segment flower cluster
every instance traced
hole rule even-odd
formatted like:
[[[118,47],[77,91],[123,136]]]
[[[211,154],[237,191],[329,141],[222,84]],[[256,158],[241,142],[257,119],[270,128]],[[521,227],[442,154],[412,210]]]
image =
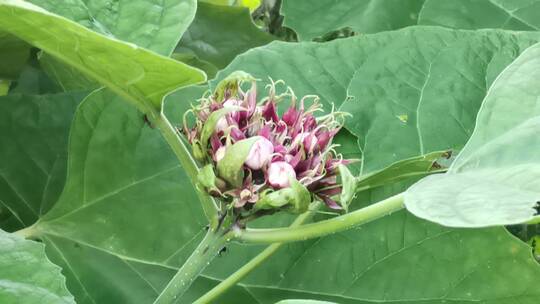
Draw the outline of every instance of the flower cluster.
[[[221,83],[214,94],[203,98],[191,111],[195,116],[195,124],[191,127],[184,121],[184,132],[192,145],[194,157],[205,165],[204,174],[200,179],[201,186],[214,196],[218,196],[233,204],[235,208],[254,209],[286,209],[302,213],[313,199],[319,199],[332,209],[343,209],[338,198],[343,188],[338,178],[340,167],[348,162],[335,152],[332,140],[342,125],[342,114],[333,113],[316,117],[315,112],[323,112],[317,96],[306,96],[298,100],[290,88],[284,94],[276,95],[276,83],[270,83],[268,96],[257,102],[256,82],[247,74],[236,74]],[[285,99],[290,99],[290,104],[283,114],[279,115],[278,104]],[[245,92],[241,89],[242,79],[251,81],[251,88]]]

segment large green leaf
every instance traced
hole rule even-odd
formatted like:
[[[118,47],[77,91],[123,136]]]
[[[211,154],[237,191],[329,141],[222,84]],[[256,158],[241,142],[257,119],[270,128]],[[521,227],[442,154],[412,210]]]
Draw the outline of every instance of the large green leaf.
[[[36,303],[51,304],[58,304],[75,303],[73,297],[67,290],[65,284],[65,278],[61,275],[59,267],[51,263],[46,257],[43,244],[38,243],[33,241],[25,240],[18,236],[13,235],[0,230],[0,302],[4,304]]]
[[[181,262],[202,233],[205,222],[195,192],[171,151],[157,130],[153,129],[144,121],[143,116],[106,90],[100,90],[91,94],[81,105],[74,120],[70,136],[67,181],[59,200],[49,212],[42,217],[34,228],[40,234],[58,236],[105,249],[111,253],[146,261],[150,263],[175,264]]]
[[[347,120],[346,127],[359,138],[359,147],[363,154],[362,175],[385,167],[400,160],[425,154],[429,152],[462,147],[472,132],[476,115],[488,87],[498,73],[524,49],[540,39],[538,33],[522,33],[499,31],[458,31],[429,27],[413,27],[397,31],[336,40],[328,43],[308,43],[292,44],[275,42],[239,56],[223,71],[218,74],[218,80],[238,69],[242,69],[258,78],[282,79],[299,96],[315,93],[321,97],[327,111],[331,110],[331,104],[341,105],[341,110],[352,113],[354,117]],[[210,84],[216,85],[217,79]],[[264,88],[260,87],[259,96]]]
[[[351,27],[354,31],[362,33],[373,33],[397,29],[417,24],[418,14],[425,0],[344,0],[340,1],[330,0],[320,0],[315,2],[307,0],[283,0],[281,12],[285,17],[284,21],[284,25],[293,29],[297,32],[299,40],[311,40],[332,31],[347,27]]]
[[[432,0],[426,0],[418,18],[418,23],[428,25],[437,25],[454,28],[467,29],[494,28],[502,28],[511,30],[536,31],[540,29],[540,1],[536,0],[525,1],[515,0],[454,0],[450,1]]]
[[[17,79],[30,55],[30,46],[26,43],[4,32],[0,31],[0,79],[11,80]]]
[[[91,78],[110,88],[119,94],[134,102],[137,107],[144,112],[160,110],[163,97],[168,93],[177,88],[205,80],[205,75],[199,70],[165,57],[156,54],[132,44],[119,41],[94,32],[74,22],[48,12],[38,7],[23,1],[13,0],[0,0],[0,29],[8,32],[43,50],[54,57],[74,67]]]
[[[252,22],[247,8],[217,5],[201,2],[198,6],[197,12],[193,22],[183,36],[176,50],[177,53],[182,53],[191,54],[199,59],[209,63],[220,69],[224,68],[228,64],[238,55],[252,48],[269,43],[273,40],[272,36],[257,28]]]
[[[54,79],[57,85],[65,92],[86,90],[89,91],[96,89],[100,87],[99,83],[89,78],[70,65],[65,64],[51,56],[44,53],[42,53],[38,56],[40,68],[48,75],[50,79]]]
[[[32,56],[22,70],[18,78],[11,83],[9,94],[24,94],[29,95],[34,94],[38,95],[49,94],[54,94],[63,92],[61,87],[45,73],[41,67],[36,56]]]
[[[46,245],[47,256],[54,262],[62,267],[62,271],[67,279],[67,286],[75,297],[78,304],[121,303],[142,303],[147,304],[152,302],[174,274],[175,270],[170,268],[127,260],[99,249],[60,237],[47,236],[42,239]]]
[[[310,40],[321,37],[325,38],[329,33],[346,28],[350,28],[355,32],[362,34],[379,32],[398,29],[413,25],[435,25],[459,29],[482,29],[486,28],[531,31],[537,31],[540,27],[539,16],[540,0],[453,0],[449,1],[437,0],[345,0],[339,1],[325,0],[314,3],[308,0],[284,0],[281,11],[285,17],[284,24],[296,31],[300,40]]]
[[[0,204],[13,214],[15,222],[1,228],[10,230],[22,228],[35,222],[39,216],[47,212],[59,196],[64,184],[66,167],[68,132],[75,109],[85,95],[81,93],[68,93],[70,94],[36,95],[23,95],[17,94],[0,97],[0,159],[4,160],[0,164]]]
[[[68,280],[67,284],[79,303],[100,303],[104,302],[127,303],[148,303],[152,301],[175,272],[174,265],[179,265],[197,242],[197,237],[202,234],[204,219],[192,190],[184,180],[180,168],[174,167],[176,161],[165,143],[159,140],[159,133],[144,124],[142,115],[104,91],[105,97],[99,101],[89,99],[81,106],[71,138],[70,159],[88,156],[93,159],[84,170],[91,175],[96,174],[95,180],[103,180],[103,176],[116,176],[124,173],[127,180],[132,181],[132,175],[121,170],[132,172],[140,161],[147,167],[157,165],[155,170],[172,165],[171,175],[180,175],[179,179],[158,177],[147,181],[178,188],[174,191],[161,193],[162,186],[145,196],[148,186],[140,188],[142,195],[126,193],[129,189],[123,189],[108,201],[103,203],[122,204],[129,195],[141,196],[137,201],[131,201],[130,206],[139,210],[144,219],[133,221],[124,215],[133,211],[119,210],[107,217],[101,217],[100,211],[106,215],[115,208],[105,205],[100,209],[86,214],[89,221],[74,229],[86,230],[89,235],[95,233],[93,222],[112,219],[120,226],[129,225],[148,231],[146,240],[137,230],[127,230],[125,234],[115,233],[114,237],[122,239],[127,237],[147,248],[148,252],[159,252],[162,246],[157,244],[161,231],[155,233],[138,224],[145,223],[150,227],[164,218],[160,217],[174,208],[169,220],[160,230],[171,231],[170,238],[178,241],[178,252],[170,252],[171,258],[157,266],[149,259],[137,262],[130,248],[114,250],[108,242],[99,243],[100,247],[90,244],[85,237],[70,239],[71,235],[42,233],[41,237],[46,244],[47,254],[57,264],[61,266]],[[58,94],[41,96],[15,95],[2,97],[0,105],[2,116],[1,139],[6,141],[0,147],[10,147],[10,150],[0,149],[3,158],[11,161],[2,163],[2,185],[12,184],[33,209],[39,210],[43,202],[41,214],[55,203],[65,180],[67,140],[67,132],[74,110],[83,95]],[[9,203],[9,210],[2,206],[0,213],[0,225],[15,230],[32,224],[37,218],[10,188],[0,189],[0,201]],[[187,106],[203,94],[206,89],[195,87],[195,93],[183,94],[191,88],[183,89],[169,97],[168,115],[178,122]],[[113,164],[121,164],[117,160],[130,159],[122,162],[127,166],[111,166],[105,163],[93,171],[88,169],[100,162],[91,156],[101,157],[104,162],[111,155],[101,155],[102,147],[118,144],[117,138],[126,138],[127,144],[134,143],[132,149],[122,145],[119,153],[111,153]],[[195,230],[193,242],[186,242],[175,233],[176,228]],[[79,150],[72,148],[84,145],[84,141],[96,142],[93,151]],[[95,120],[101,121],[101,127],[80,126]],[[22,223],[10,211],[27,216]],[[48,170],[47,175],[41,178],[42,172],[38,165]],[[114,236],[104,227],[105,236]],[[5,215],[10,215],[9,221],[5,222]],[[133,187],[139,187],[145,183],[140,183]],[[70,167],[71,177],[74,170]],[[185,216],[189,221],[181,220]],[[160,194],[154,195],[157,190]]]
[[[163,55],[169,56],[194,17],[197,4],[196,0],[167,0],[160,3],[145,1],[118,1],[114,2],[98,0],[85,1],[79,0],[72,0],[59,2],[52,0],[32,0],[31,2],[52,12],[77,22],[86,27],[102,34],[135,44]],[[100,87],[94,82],[90,81],[74,68],[44,53],[39,59],[46,72],[56,80],[64,91],[93,88]]]
[[[97,0],[70,0],[66,1],[44,0],[31,0],[31,2],[49,11],[77,22],[84,26],[102,34],[109,35],[124,41],[130,42],[163,55],[169,56],[194,17],[197,7],[197,0],[166,0],[162,1],[128,0],[113,1]]]
[[[82,103],[77,112],[70,135],[68,173],[66,185],[62,194],[52,209],[45,215],[28,232],[43,239],[47,246],[47,251],[53,261],[63,266],[69,288],[80,303],[100,303],[108,300],[123,303],[147,303],[156,296],[174,273],[174,267],[181,265],[204,233],[205,219],[195,194],[173,154],[157,130],[151,128],[137,111],[109,92],[101,90],[93,93]],[[38,187],[22,183],[19,189],[33,197],[39,195]],[[20,180],[25,177],[20,171],[13,171],[8,182]],[[21,151],[16,157],[25,152],[20,146],[14,146],[12,151]],[[14,202],[16,210],[26,208],[19,202]],[[0,192],[2,201],[6,193]]]
[[[480,110],[473,135],[450,169],[447,174],[427,177],[409,189],[405,197],[405,202],[408,209],[416,215],[445,225],[471,227],[514,224],[530,220],[538,211],[534,209],[540,200],[540,159],[537,152],[540,142],[537,135],[540,131],[540,69],[540,45],[536,44],[526,51],[513,63],[503,71],[492,85]]]

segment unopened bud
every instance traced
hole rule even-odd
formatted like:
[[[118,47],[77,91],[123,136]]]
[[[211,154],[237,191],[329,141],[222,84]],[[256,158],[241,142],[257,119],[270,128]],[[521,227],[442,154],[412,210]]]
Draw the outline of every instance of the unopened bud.
[[[290,178],[296,179],[296,174],[292,166],[286,162],[282,161],[278,161],[270,164],[268,171],[268,180],[271,186],[278,188],[284,188],[290,186]]]
[[[219,162],[225,155],[226,151],[226,147],[224,146],[221,147],[216,150],[214,157],[216,162]]]
[[[274,149],[272,142],[262,136],[258,141],[254,143],[245,162],[248,167],[254,170],[259,170],[271,160]]]

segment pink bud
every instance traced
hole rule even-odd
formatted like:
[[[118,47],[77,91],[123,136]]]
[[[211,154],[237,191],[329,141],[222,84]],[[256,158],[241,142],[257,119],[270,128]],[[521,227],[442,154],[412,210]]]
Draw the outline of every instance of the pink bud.
[[[214,155],[215,161],[218,162],[225,156],[226,151],[226,147],[225,146],[221,146],[223,147],[218,148]]]
[[[288,187],[290,183],[289,178],[296,178],[296,174],[292,166],[286,162],[281,161],[275,162],[270,164],[268,171],[268,181],[270,185],[276,188],[283,188]]]
[[[228,123],[226,117],[221,117],[218,121],[216,125],[216,131],[223,131],[227,129],[228,125]]]
[[[272,154],[274,150],[273,144],[267,139],[261,136],[260,139],[256,141],[253,145],[245,162],[248,167],[254,170],[259,170],[271,160]]]
[[[229,125],[229,124],[225,115],[219,119],[216,125],[216,131],[224,131]],[[236,106],[239,106],[241,103],[241,101],[236,99],[227,99],[223,104],[223,108],[228,108]],[[227,115],[235,115],[237,111],[234,111]]]

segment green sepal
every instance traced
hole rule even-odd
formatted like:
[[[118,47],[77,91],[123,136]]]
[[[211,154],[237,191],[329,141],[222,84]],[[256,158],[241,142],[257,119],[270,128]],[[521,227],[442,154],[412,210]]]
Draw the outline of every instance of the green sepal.
[[[339,202],[342,208],[347,212],[349,205],[354,198],[356,193],[357,184],[357,180],[350,171],[345,165],[339,164],[338,169],[340,174],[342,189],[339,199]]]
[[[245,111],[245,109],[241,107],[237,106],[232,106],[220,109],[211,113],[205,123],[201,132],[201,136],[200,143],[202,147],[207,148],[208,144],[210,138],[215,131],[218,121],[227,114],[231,112],[238,111]]]
[[[270,210],[285,207],[286,210],[292,213],[302,213],[308,210],[309,205],[311,202],[311,196],[309,191],[298,181],[294,178],[290,178],[290,187],[270,192],[263,193],[261,198],[255,203],[254,209],[259,210]]]
[[[236,96],[239,88],[242,82],[248,81],[252,82],[257,80],[251,75],[243,71],[235,71],[225,78],[218,83],[215,90],[214,94],[214,98],[218,101],[222,101],[225,95],[225,91],[230,91],[230,96]]]
[[[244,174],[243,166],[254,143],[260,139],[261,139],[260,135],[246,139],[241,140],[232,145],[227,146],[224,157],[217,163],[217,168],[218,176],[222,178],[230,185],[236,188],[241,187],[243,182]]]
[[[196,140],[194,140],[192,144],[192,152],[195,159],[196,160],[202,163],[204,163],[206,157],[206,153],[205,150],[201,144],[200,141]]]
[[[212,164],[208,164],[201,169],[198,174],[197,179],[198,180],[197,185],[200,190],[206,193],[213,195],[220,195],[221,192],[217,184],[217,178],[214,171]]]

